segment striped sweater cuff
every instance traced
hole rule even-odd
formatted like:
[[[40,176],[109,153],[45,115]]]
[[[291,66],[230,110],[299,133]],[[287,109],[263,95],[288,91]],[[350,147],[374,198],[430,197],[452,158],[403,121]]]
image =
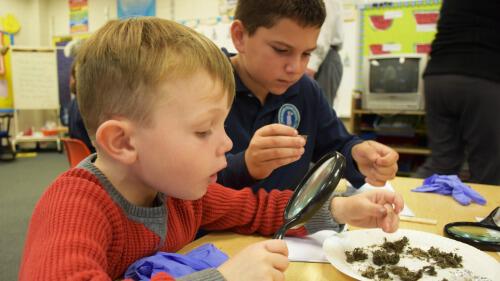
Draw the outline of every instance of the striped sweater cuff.
[[[309,234],[312,234],[322,230],[333,230],[337,232],[341,232],[344,228],[344,224],[340,224],[336,222],[333,218],[331,214],[330,207],[331,201],[334,197],[341,196],[340,194],[334,193],[317,212],[310,220],[306,222],[304,226]]]
[[[184,276],[175,280],[179,281],[224,281],[226,280],[220,272],[216,269],[208,269],[200,271]]]

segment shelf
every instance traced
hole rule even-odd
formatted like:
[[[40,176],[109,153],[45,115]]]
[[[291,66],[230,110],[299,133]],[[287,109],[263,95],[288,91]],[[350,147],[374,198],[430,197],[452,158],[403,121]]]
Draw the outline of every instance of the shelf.
[[[407,110],[378,110],[358,109],[353,109],[351,114],[360,115],[367,114],[388,115],[425,115],[425,111],[419,111],[415,110],[411,111]]]
[[[58,136],[19,136],[15,138],[15,142],[19,143],[20,142],[34,142],[53,141],[59,141],[60,137]]]
[[[23,143],[32,142],[36,143],[41,142],[55,142],[57,146],[57,150],[60,151],[62,150],[61,144],[60,138],[61,138],[60,134],[47,136],[43,135],[43,133],[39,132],[34,132],[33,135],[28,136],[22,135],[22,133],[18,134],[16,137],[12,138],[12,150],[15,151],[16,149],[16,144]]]
[[[351,113],[350,128],[352,132],[368,139],[373,139],[390,147],[399,153],[400,157],[398,163],[399,168],[397,175],[406,177],[414,175],[419,167],[425,162],[425,158],[431,154],[431,150],[425,145],[427,142],[427,133],[425,124],[426,114],[425,110],[388,109],[364,109],[360,107],[360,102],[354,99]]]
[[[412,147],[399,147],[390,145],[391,147],[399,153],[401,154],[405,154],[424,155],[430,155],[430,149],[426,148]]]

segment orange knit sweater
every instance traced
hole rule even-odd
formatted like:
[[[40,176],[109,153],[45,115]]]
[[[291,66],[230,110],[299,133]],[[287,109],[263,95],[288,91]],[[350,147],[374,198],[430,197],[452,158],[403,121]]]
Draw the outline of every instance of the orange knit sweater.
[[[238,191],[215,184],[210,186],[207,193],[201,200],[189,201],[166,197],[165,204],[167,211],[167,230],[166,239],[162,242],[160,237],[142,224],[128,217],[120,206],[113,200],[95,175],[85,169],[75,168],[60,175],[44,194],[36,206],[29,227],[19,276],[19,280],[114,280],[123,276],[124,271],[135,261],[158,251],[175,252],[192,241],[200,227],[209,230],[228,230],[245,234],[257,232],[264,235],[271,235],[283,224],[283,211],[292,193],[288,191],[274,191],[267,193],[263,190],[254,195],[249,187]],[[303,227],[289,234],[296,235],[305,235],[306,231]],[[161,274],[153,280],[174,280],[165,274]]]

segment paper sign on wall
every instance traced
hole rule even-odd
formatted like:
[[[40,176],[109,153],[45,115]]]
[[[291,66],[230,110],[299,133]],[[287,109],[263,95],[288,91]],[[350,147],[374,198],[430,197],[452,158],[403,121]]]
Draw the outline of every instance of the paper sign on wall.
[[[88,32],[88,7],[87,0],[69,0],[70,18],[70,33]]]

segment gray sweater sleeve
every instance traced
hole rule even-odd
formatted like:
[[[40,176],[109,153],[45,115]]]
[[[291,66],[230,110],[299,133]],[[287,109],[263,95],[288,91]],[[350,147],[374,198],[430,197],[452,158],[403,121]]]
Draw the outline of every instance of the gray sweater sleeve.
[[[226,281],[226,280],[220,272],[216,269],[208,269],[200,271],[175,279],[178,281]]]
[[[317,212],[310,220],[305,223],[305,227],[309,234],[313,234],[314,233],[323,230],[333,230],[337,232],[341,232],[344,228],[345,224],[340,224],[335,221],[331,215],[330,206],[331,201],[334,197],[343,196],[338,193],[334,193]]]

